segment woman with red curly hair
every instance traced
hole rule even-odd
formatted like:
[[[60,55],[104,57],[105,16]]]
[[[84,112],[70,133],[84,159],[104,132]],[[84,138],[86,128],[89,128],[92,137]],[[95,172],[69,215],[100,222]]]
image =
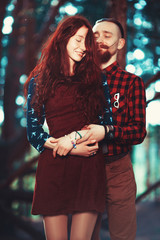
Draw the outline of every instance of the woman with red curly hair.
[[[78,144],[75,142],[84,135],[88,130],[81,130],[86,124],[98,122],[98,115],[103,112],[103,104],[104,100],[101,79],[101,74],[95,59],[95,44],[91,26],[86,18],[79,16],[72,16],[64,19],[58,26],[56,30],[51,36],[44,46],[41,56],[36,66],[29,76],[25,86],[25,94],[27,98],[27,134],[30,142],[40,153],[36,175],[36,181],[33,199],[32,210],[32,214],[36,215],[39,214],[43,216],[46,236],[47,240],[68,240],[67,225],[68,214],[72,214],[72,220],[70,240],[90,240],[99,211],[103,212],[105,208],[105,172],[103,155],[94,141],[87,142],[93,144],[88,158],[83,157],[78,154]],[[49,130],[49,134],[42,130],[42,126],[44,122],[45,115]],[[72,155],[73,151],[77,156]],[[66,148],[61,148],[62,144]],[[71,154],[67,154],[70,150]]]

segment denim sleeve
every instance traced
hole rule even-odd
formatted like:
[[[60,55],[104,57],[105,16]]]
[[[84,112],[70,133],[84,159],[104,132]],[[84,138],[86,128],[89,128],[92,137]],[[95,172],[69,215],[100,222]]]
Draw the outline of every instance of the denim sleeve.
[[[32,97],[33,99],[35,85],[34,78],[32,78],[29,84],[27,100],[27,136],[28,140],[33,147],[40,153],[44,151],[44,146],[43,146],[46,141],[50,136],[47,132],[45,132],[42,126],[43,126],[45,119],[45,114],[44,107],[43,105],[41,117],[40,116],[39,118],[34,109],[33,103],[31,106]]]

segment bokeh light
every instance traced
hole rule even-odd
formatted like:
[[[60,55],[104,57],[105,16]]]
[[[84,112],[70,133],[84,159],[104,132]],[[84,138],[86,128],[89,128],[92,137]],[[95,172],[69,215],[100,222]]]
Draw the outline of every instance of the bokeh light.
[[[24,74],[20,76],[19,81],[22,85],[23,84],[25,83],[27,79],[27,75],[25,74]]]
[[[58,0],[51,0],[51,4],[50,2],[51,6],[57,6],[59,2]]]
[[[146,122],[148,126],[148,124],[153,125],[160,125],[160,114],[157,114],[158,110],[159,112],[160,106],[160,100],[156,100],[151,102],[150,102],[147,107],[146,110]]]
[[[77,14],[78,10],[77,8],[70,3],[68,3],[65,7],[65,11],[67,14],[72,16],[73,15]]]
[[[26,127],[27,121],[26,123],[26,118],[23,117],[22,119],[21,117],[20,124],[22,127]]]
[[[133,54],[134,53],[130,51],[127,53],[127,57],[128,61],[134,60],[135,58]]]
[[[8,11],[13,11],[15,9],[15,5],[13,4],[9,4],[6,9]]]
[[[142,25],[142,21],[140,17],[136,17],[135,19],[134,17],[134,24],[140,26]]]
[[[151,22],[143,21],[143,22],[142,24],[144,28],[151,30],[153,26]]]
[[[149,38],[145,37],[142,37],[141,40],[144,45],[147,45],[149,42],[150,41]]]
[[[134,50],[133,54],[134,56],[137,60],[141,60],[144,59],[145,55],[143,51],[141,49],[138,49]]]
[[[145,7],[147,4],[145,0],[140,0],[139,2],[141,6]]]
[[[133,64],[129,64],[126,66],[126,70],[131,73],[135,73],[136,68],[135,67]]]
[[[137,10],[141,10],[145,7],[143,6],[139,3],[135,3],[134,6]]]
[[[154,98],[155,94],[155,83],[154,83],[150,84],[150,85],[146,90],[146,100],[148,101]]]
[[[9,40],[7,35],[6,35],[4,36],[3,36],[1,41],[2,43],[2,47],[6,47],[8,44]]]
[[[155,51],[157,55],[160,55],[160,46],[156,46]]]
[[[25,101],[24,98],[25,97],[23,97],[19,95],[19,97],[18,95],[15,101],[17,105],[23,105]]]
[[[6,67],[8,63],[8,59],[7,56],[3,56],[1,60],[1,66],[5,68]]]
[[[12,25],[14,21],[14,18],[11,16],[7,16],[9,17],[4,18],[3,23],[5,25]]]
[[[1,126],[4,121],[4,112],[2,106],[0,106],[0,124]]]
[[[136,66],[136,69],[135,74],[139,76],[141,76],[143,73],[143,71],[141,67],[140,66]]]
[[[156,92],[160,92],[160,79],[156,81],[155,84],[155,90]]]
[[[12,26],[8,25],[4,25],[2,29],[2,33],[5,34],[10,34],[12,31]]]
[[[8,16],[4,18],[3,22],[2,33],[5,34],[10,34],[12,31],[12,25],[14,22],[14,18],[12,16]]]

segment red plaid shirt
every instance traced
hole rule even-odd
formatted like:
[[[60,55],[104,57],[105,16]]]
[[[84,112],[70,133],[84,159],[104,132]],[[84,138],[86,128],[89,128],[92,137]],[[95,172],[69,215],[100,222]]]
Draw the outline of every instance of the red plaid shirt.
[[[143,141],[146,135],[145,120],[145,110],[146,106],[145,91],[143,80],[139,77],[124,70],[120,68],[117,62],[115,62],[107,67],[104,71],[106,75],[111,97],[112,114],[113,118],[113,127],[109,126],[110,130],[106,137],[108,150],[107,156],[112,156],[128,152],[131,148],[131,145],[139,144]]]

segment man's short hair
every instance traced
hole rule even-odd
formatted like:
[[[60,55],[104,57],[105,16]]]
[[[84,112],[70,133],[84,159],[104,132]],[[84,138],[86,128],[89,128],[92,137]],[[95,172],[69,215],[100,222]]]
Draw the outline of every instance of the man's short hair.
[[[124,30],[120,22],[117,20],[113,18],[103,18],[98,20],[94,23],[96,24],[104,21],[111,22],[117,25],[121,33],[121,37],[124,38]]]

